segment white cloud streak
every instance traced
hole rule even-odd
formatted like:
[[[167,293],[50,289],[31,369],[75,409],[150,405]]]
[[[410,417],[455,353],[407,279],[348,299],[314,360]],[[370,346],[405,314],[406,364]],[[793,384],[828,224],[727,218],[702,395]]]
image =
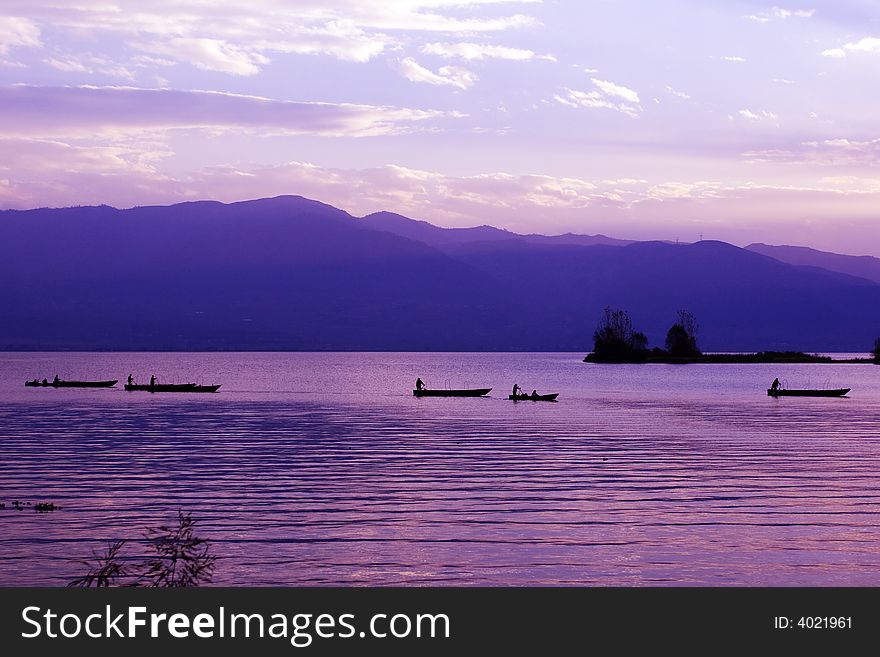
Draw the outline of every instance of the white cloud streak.
[[[665,89],[668,94],[683,100],[690,100],[691,96],[685,92],[677,90],[671,86],[667,85]]]
[[[535,59],[541,59],[555,62],[555,58],[551,55],[539,55],[530,50],[495,45],[466,42],[458,43],[429,43],[424,45],[421,50],[423,54],[434,55],[446,58],[457,58],[471,61],[475,60],[494,59],[517,61],[527,61]]]
[[[637,92],[624,86],[616,84],[612,82],[594,78],[590,78],[594,85],[604,94],[608,96],[621,98],[628,102],[636,104],[640,102],[639,96]]]
[[[391,48],[401,48],[406,42],[400,33],[474,34],[500,32],[536,25],[535,18],[519,13],[501,13],[489,7],[534,4],[537,0],[404,0],[389,2],[381,0],[254,0],[244,4],[208,3],[201,0],[153,0],[147,4],[138,0],[117,0],[113,3],[59,3],[54,0],[4,0],[4,16],[0,17],[0,55],[13,46],[39,46],[39,25],[51,26],[53,31],[72,35],[93,34],[104,40],[115,37],[121,44],[203,69],[237,75],[255,75],[278,53],[322,54],[353,62],[365,62]],[[510,57],[515,49],[498,49],[494,55]]]
[[[607,109],[613,110],[634,118],[638,116],[642,110],[638,93],[630,88],[605,80],[590,78],[595,88],[591,91],[583,91],[565,88],[561,94],[554,95],[554,100],[563,105],[574,108]]]
[[[782,8],[774,6],[771,10],[746,16],[747,19],[762,23],[766,23],[773,19],[806,18],[811,18],[815,13],[815,9],[792,9]]]
[[[765,110],[755,111],[746,108],[738,111],[738,115],[743,118],[750,121],[771,121],[776,122],[778,119],[777,115],[771,112]]]
[[[128,80],[134,80],[134,76],[128,68],[119,64],[101,57],[90,56],[83,59],[76,57],[68,57],[64,58],[50,57],[43,60],[47,65],[58,70],[67,72],[93,74],[99,73]]]
[[[42,137],[73,136],[83,138],[101,134],[116,135],[153,130],[198,129],[245,132],[258,129],[263,134],[310,134],[324,136],[368,136],[406,132],[417,123],[448,116],[439,111],[380,106],[282,101],[259,97],[216,92],[120,87],[45,87],[17,85],[0,88],[0,135]]]
[[[440,68],[435,72],[421,65],[412,58],[405,58],[394,63],[394,67],[403,77],[412,82],[425,83],[436,86],[451,86],[463,90],[470,89],[478,78],[474,73],[464,68],[455,66],[445,66]]]
[[[8,53],[10,49],[17,47],[37,47],[41,46],[40,33],[39,27],[33,21],[23,17],[9,16],[0,16],[0,54],[4,54]]]
[[[797,166],[816,165],[825,167],[866,168],[880,168],[880,139],[858,139],[836,138],[830,139],[804,141],[793,147],[750,151],[742,155],[750,161],[757,162],[778,162]]]

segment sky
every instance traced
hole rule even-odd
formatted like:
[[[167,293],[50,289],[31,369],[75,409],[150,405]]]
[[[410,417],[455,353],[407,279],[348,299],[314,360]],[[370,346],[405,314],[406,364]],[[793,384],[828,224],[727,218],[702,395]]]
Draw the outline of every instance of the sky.
[[[306,195],[360,215],[384,209],[445,226],[493,225],[521,232],[605,234],[622,238],[803,244],[824,249],[880,256],[880,0],[799,1],[789,5],[755,1],[539,0],[250,0],[244,3],[213,0],[0,0],[0,209],[105,204],[122,207],[206,199],[231,201],[285,194]]]

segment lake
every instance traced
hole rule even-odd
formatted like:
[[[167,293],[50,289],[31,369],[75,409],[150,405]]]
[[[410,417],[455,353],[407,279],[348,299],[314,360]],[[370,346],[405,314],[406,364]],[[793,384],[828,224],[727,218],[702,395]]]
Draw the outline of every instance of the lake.
[[[117,538],[140,539],[145,529],[173,520],[178,510],[191,512],[218,558],[215,585],[880,585],[880,367],[869,365],[597,365],[580,362],[584,354],[311,353],[0,353],[0,545],[0,585],[63,585],[84,570],[79,562]],[[220,393],[203,395],[128,393],[120,388],[128,374],[145,383],[154,372],[162,382],[222,383]],[[776,376],[788,387],[852,387],[849,398],[770,399],[764,391]],[[24,388],[25,379],[61,377],[121,380],[116,389],[93,390]],[[414,398],[411,390],[418,375],[431,387],[494,387],[489,397],[472,399]],[[510,402],[506,398],[515,382],[528,391],[560,392],[558,403]],[[12,500],[60,504],[51,514],[10,508]]]

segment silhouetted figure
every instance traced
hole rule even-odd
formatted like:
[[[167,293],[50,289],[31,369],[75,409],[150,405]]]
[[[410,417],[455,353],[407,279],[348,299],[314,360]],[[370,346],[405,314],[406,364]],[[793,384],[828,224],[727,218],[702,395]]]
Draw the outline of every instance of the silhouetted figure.
[[[416,388],[417,391],[421,391],[423,390],[425,386],[423,381],[419,378],[417,378],[417,380],[415,384]]]
[[[127,381],[128,385],[132,385],[133,383],[133,378],[132,374],[129,374],[128,377]]]
[[[518,394],[518,393],[522,393],[521,387],[517,385],[519,384],[514,384],[512,394],[515,398]]]
[[[531,396],[532,399],[536,399],[538,398],[538,394],[536,390],[537,389],[533,389]]]
[[[155,387],[156,381],[156,377],[155,375],[151,375],[150,382],[150,386],[151,388]]]
[[[56,374],[53,380],[53,384],[58,384],[60,381],[60,379],[58,375]]]
[[[48,386],[48,382],[46,378],[45,377],[42,381],[42,385],[46,386],[47,384]]]
[[[780,387],[780,382],[778,378],[775,378],[771,385],[771,390],[773,391],[777,391]]]

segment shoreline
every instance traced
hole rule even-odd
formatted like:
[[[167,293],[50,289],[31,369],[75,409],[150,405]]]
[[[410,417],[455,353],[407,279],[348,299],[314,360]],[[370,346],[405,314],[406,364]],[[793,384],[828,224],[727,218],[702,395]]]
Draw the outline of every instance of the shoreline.
[[[593,352],[584,357],[583,362],[588,363],[613,365],[618,364],[863,364],[874,365],[879,364],[871,356],[851,358],[835,359],[830,356],[823,356],[798,352],[762,352],[738,354],[712,353],[686,357],[674,357],[667,354],[656,354],[650,352],[629,358],[613,359],[597,359]]]

